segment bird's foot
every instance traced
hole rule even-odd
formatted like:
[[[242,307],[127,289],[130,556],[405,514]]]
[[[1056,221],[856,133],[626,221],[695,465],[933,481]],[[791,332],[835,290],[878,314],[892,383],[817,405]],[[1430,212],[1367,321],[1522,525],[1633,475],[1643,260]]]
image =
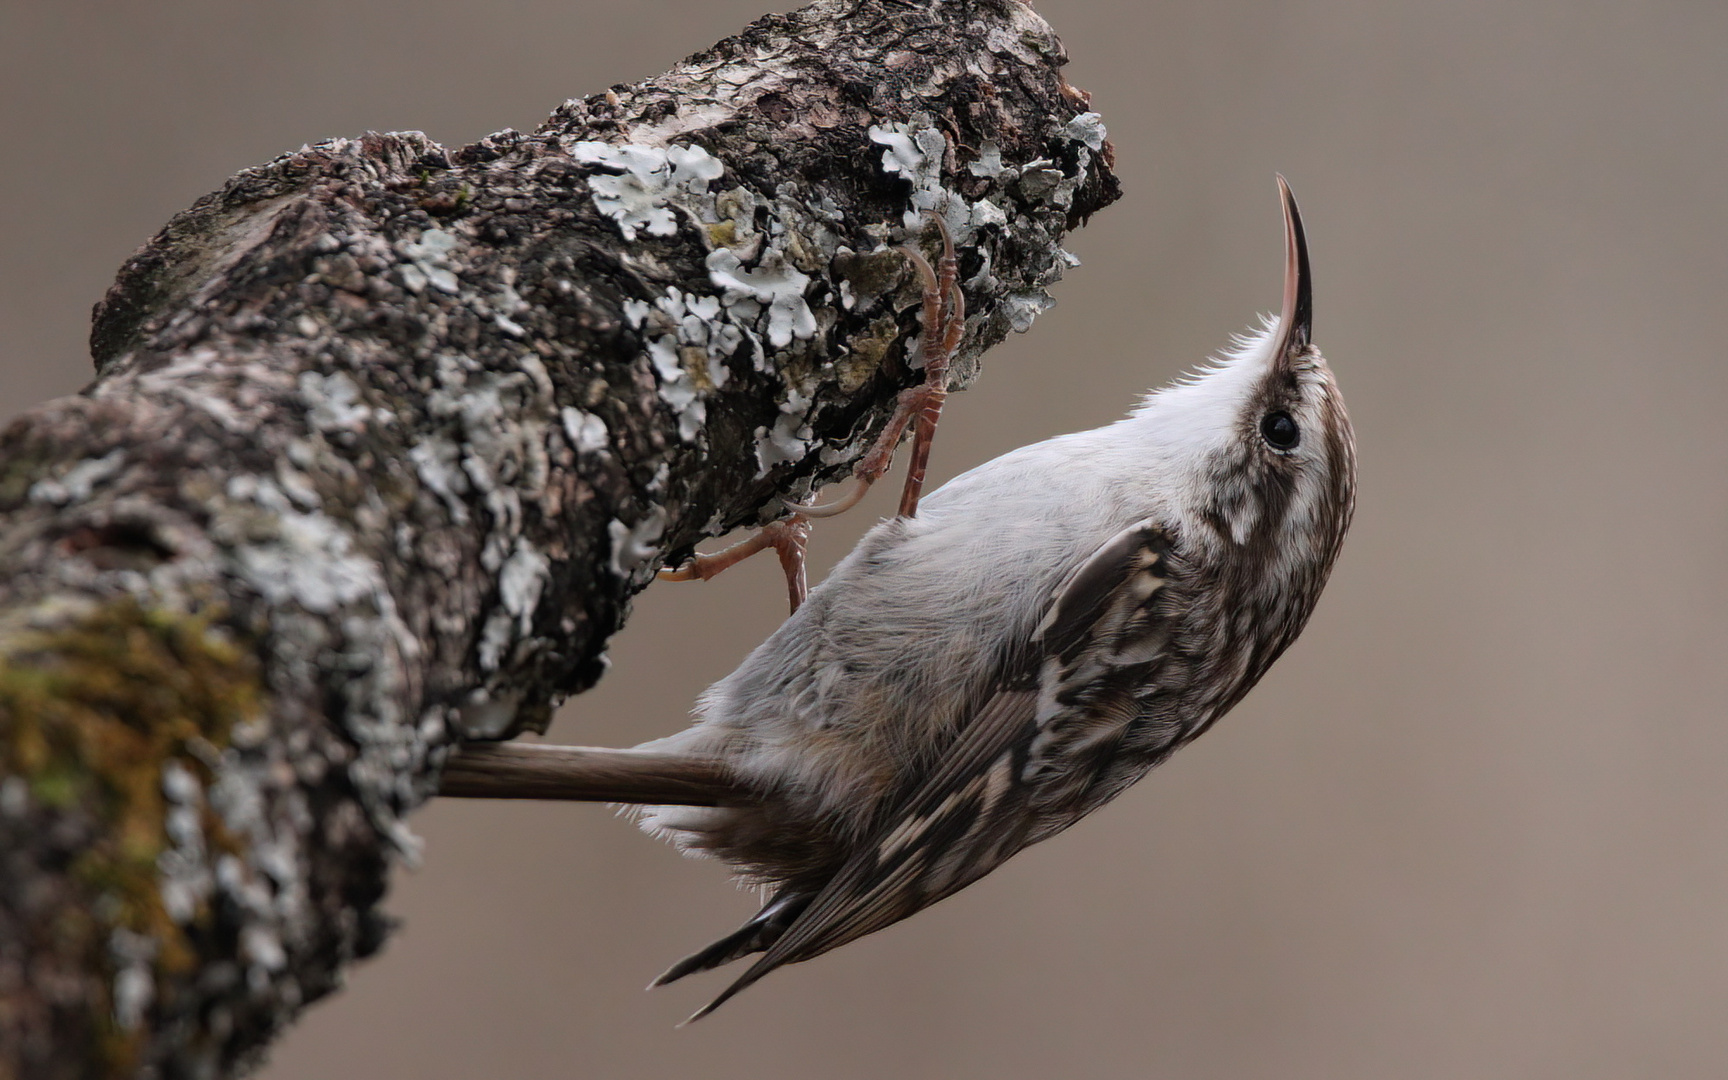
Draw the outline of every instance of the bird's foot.
[[[717,552],[697,556],[679,568],[661,570],[658,575],[661,580],[680,581],[707,580],[739,562],[761,551],[772,548],[777,554],[786,577],[791,611],[796,612],[807,594],[806,547],[810,529],[809,521],[802,514],[795,514],[762,527],[749,537]]]
[[[914,517],[920,499],[931,446],[948,390],[948,370],[965,328],[964,296],[957,283],[957,259],[951,234],[941,215],[931,213],[942,237],[942,255],[935,268],[911,245],[899,248],[923,278],[923,298],[921,348],[925,377],[924,383],[900,393],[895,411],[879,439],[856,465],[854,490],[830,504],[809,505],[787,502],[788,508],[805,517],[831,517],[850,509],[889,468],[894,451],[908,426],[914,426],[912,455],[898,511],[899,516]]]

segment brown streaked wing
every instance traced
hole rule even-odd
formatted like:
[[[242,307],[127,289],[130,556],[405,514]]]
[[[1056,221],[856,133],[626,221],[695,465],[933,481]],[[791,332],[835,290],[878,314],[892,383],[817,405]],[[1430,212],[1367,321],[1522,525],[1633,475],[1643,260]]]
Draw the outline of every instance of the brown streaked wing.
[[[1021,848],[1033,823],[1027,808],[1027,757],[1043,723],[1087,723],[1079,703],[1044,719],[1038,716],[1040,690],[1021,688],[1035,672],[1045,681],[1073,676],[1083,654],[1115,643],[1127,625],[1144,623],[1146,605],[1161,579],[1151,575],[1170,545],[1168,536],[1149,520],[1136,523],[1104,543],[1056,589],[1035,637],[1031,671],[1004,673],[1003,688],[991,696],[935,768],[889,816],[868,845],[854,853],[787,929],[745,973],[691,1019],[701,1018],[779,966],[811,958],[903,919],[982,877]],[[1119,716],[1121,704],[1109,695],[1099,710]]]
[[[782,964],[806,960],[904,918],[941,899],[988,872],[1019,847],[1008,832],[1024,825],[1024,814],[1008,810],[1020,755],[1032,736],[1036,697],[1031,691],[1005,691],[992,697],[940,764],[867,845],[849,859],[782,936],[743,975],[691,1019],[699,1019]],[[963,854],[959,864],[944,856]]]
[[[1121,586],[1137,571],[1151,568],[1170,546],[1168,535],[1149,518],[1129,526],[1104,543],[1056,588],[1053,601],[1035,636],[1041,654],[1071,662],[1077,647],[1094,636],[1100,618],[1119,603]]]

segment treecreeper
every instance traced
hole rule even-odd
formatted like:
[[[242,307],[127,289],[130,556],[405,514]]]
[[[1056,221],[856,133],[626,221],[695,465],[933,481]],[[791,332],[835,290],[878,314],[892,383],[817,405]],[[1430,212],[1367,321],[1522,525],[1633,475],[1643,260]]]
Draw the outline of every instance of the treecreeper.
[[[1189,375],[1149,394],[1124,420],[1025,446],[972,469],[918,500],[916,461],[899,514],[876,525],[776,632],[702,696],[691,728],[627,751],[533,748],[549,773],[604,774],[607,783],[586,796],[640,804],[639,824],[691,854],[720,858],[769,899],[741,928],[669,968],[655,985],[760,954],[695,1020],[779,966],[812,958],[900,920],[976,881],[1022,849],[1067,829],[1197,737],[1242,699],[1308,622],[1354,513],[1355,453],[1352,429],[1333,375],[1312,339],[1311,273],[1303,224],[1289,187],[1280,176],[1285,258],[1282,309]],[[941,338],[949,275],[926,273],[926,340]],[[470,763],[458,757],[446,782],[460,788]]]

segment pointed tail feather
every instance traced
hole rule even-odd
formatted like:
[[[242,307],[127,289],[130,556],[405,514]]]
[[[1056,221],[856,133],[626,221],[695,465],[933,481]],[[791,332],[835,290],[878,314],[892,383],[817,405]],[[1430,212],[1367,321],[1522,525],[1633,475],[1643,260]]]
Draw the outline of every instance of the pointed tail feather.
[[[770,964],[758,963],[727,987],[723,992],[677,1026],[682,1027],[700,1020],[717,1010],[723,1004],[780,965],[784,961],[777,961]]]
[[[813,894],[782,892],[769,901],[761,910],[736,931],[676,963],[652,982],[650,988],[662,986],[696,972],[711,970],[747,955],[766,950],[779,938],[809,903]]]

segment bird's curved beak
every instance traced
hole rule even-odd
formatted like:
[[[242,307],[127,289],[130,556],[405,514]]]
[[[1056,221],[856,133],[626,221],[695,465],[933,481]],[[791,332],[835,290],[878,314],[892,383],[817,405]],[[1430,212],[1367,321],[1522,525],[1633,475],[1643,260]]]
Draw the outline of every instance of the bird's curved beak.
[[[1273,355],[1279,363],[1292,358],[1311,343],[1311,279],[1307,246],[1299,209],[1286,179],[1279,173],[1277,181],[1281,197],[1285,227],[1286,253],[1282,306],[1278,332],[1279,338]]]

